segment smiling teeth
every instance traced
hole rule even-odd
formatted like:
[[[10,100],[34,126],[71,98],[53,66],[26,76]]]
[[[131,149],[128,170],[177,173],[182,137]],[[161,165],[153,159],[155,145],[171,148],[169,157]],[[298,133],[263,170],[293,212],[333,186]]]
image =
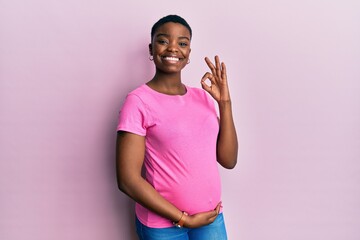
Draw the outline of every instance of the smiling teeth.
[[[165,60],[172,61],[179,61],[179,58],[171,57],[164,57]]]

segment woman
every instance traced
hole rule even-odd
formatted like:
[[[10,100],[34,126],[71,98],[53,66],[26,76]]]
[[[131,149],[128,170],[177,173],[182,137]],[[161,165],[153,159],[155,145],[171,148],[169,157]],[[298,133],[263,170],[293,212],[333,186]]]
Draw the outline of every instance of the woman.
[[[184,19],[176,15],[169,15],[159,20],[152,28],[149,47],[150,59],[155,63],[156,73],[152,79],[128,94],[119,116],[117,144],[117,177],[119,189],[136,201],[136,224],[138,236],[142,240],[178,239],[215,240],[227,239],[221,206],[221,186],[217,163],[229,169],[236,167],[238,144],[232,115],[231,104],[227,81],[225,64],[216,56],[214,65],[207,57],[205,60],[211,71],[206,73],[201,80],[202,89],[185,86],[181,80],[181,71],[190,61],[190,46],[192,34],[191,28]],[[219,109],[218,119],[213,99],[217,102]],[[207,79],[212,85],[206,84]],[[144,165],[144,174],[141,173]]]

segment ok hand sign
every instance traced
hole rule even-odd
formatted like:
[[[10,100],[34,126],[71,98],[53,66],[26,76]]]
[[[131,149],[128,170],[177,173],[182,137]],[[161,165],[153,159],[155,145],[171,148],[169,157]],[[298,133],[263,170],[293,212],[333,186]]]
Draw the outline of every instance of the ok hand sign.
[[[202,78],[201,81],[202,88],[210,94],[218,103],[223,102],[230,101],[230,95],[227,82],[226,65],[222,62],[220,65],[220,61],[218,56],[215,56],[215,65],[210,61],[208,57],[204,58],[211,71],[211,73],[207,72],[205,74]],[[211,84],[212,85],[209,85],[205,82],[208,78]]]

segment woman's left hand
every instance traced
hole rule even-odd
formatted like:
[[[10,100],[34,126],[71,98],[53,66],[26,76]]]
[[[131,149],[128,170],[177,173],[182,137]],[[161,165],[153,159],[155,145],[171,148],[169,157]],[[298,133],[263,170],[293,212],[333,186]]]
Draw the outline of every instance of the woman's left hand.
[[[210,94],[217,102],[230,101],[230,95],[228,87],[227,80],[226,67],[224,63],[220,63],[219,57],[215,55],[215,65],[210,61],[208,57],[204,58],[211,71],[211,74],[210,72],[206,72],[204,76],[202,77],[201,82],[202,88]],[[209,79],[211,85],[208,85],[206,82],[207,79]]]

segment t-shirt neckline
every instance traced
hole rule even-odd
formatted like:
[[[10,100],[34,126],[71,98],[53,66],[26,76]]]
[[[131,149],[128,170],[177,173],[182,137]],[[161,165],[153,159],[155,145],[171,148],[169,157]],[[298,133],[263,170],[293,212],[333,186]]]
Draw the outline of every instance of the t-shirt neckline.
[[[143,84],[144,87],[149,90],[149,91],[162,96],[171,97],[186,97],[189,93],[189,87],[184,84],[182,85],[185,87],[186,91],[183,95],[178,95],[180,94],[173,95],[159,92],[153,89],[145,83],[146,84]]]

